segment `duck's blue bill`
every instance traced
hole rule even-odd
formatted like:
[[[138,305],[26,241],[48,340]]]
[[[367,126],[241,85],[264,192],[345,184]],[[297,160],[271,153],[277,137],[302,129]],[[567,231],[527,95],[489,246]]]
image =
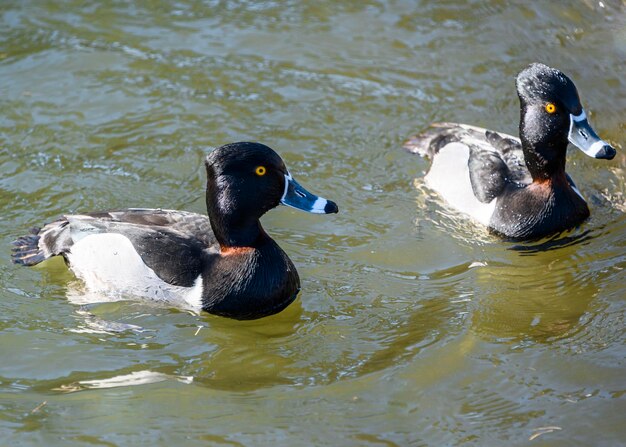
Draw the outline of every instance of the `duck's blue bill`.
[[[579,115],[570,115],[570,127],[568,140],[582,151],[589,156],[599,159],[613,159],[616,154],[616,150],[597,135],[588,122],[584,109]]]
[[[338,209],[337,205],[333,202],[310,193],[293,179],[288,172],[285,176],[285,190],[281,199],[281,203],[288,206],[312,213],[324,214],[337,213]]]

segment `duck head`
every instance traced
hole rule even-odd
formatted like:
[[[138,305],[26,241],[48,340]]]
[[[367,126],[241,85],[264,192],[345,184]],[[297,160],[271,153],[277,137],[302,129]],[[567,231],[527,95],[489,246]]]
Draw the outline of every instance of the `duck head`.
[[[269,210],[281,204],[293,207],[307,212],[324,214],[337,213],[339,209],[335,203],[310,193],[293,179],[280,156],[272,149],[259,143],[241,142],[221,146],[208,155],[205,162],[207,173],[207,208],[214,234],[222,247],[253,246],[258,237],[264,234],[260,226],[259,218]]]
[[[589,156],[600,159],[612,159],[616,154],[615,149],[598,137],[590,125],[581,103],[574,83],[560,71],[539,63],[533,63],[517,75],[516,85],[521,107],[520,136],[524,149],[527,164],[534,178],[548,176],[565,167],[565,152],[569,141]]]

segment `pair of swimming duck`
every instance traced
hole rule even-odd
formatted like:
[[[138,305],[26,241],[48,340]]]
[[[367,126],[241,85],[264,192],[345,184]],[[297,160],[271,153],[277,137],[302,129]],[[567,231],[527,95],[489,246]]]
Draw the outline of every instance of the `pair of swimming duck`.
[[[294,180],[279,155],[263,144],[241,142],[218,147],[206,159],[207,180],[206,199],[208,216],[182,211],[154,209],[133,209],[65,216],[14,241],[13,258],[14,263],[32,266],[54,256],[63,256],[74,273],[85,282],[90,290],[141,296],[236,319],[254,319],[280,312],[295,299],[300,289],[299,275],[288,256],[263,229],[259,220],[264,213],[281,204],[314,213],[338,213],[336,203],[311,194]],[[404,146],[409,150],[432,158],[432,165],[425,179],[449,204],[484,224],[493,232],[511,239],[534,239],[576,226],[590,216],[587,204],[564,168],[568,140],[588,155],[601,159],[613,159],[616,151],[596,135],[590,126],[573,82],[561,72],[541,64],[532,64],[518,74],[516,84],[521,106],[520,139],[496,132],[466,125],[447,123],[434,125],[426,132],[410,139]]]

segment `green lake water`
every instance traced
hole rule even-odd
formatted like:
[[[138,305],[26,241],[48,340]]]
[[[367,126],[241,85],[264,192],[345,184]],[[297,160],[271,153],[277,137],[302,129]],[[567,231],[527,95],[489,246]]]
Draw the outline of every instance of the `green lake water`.
[[[0,2],[0,243],[4,247],[0,273],[0,446],[626,446],[626,25],[626,3],[619,1],[351,1],[14,1]],[[314,216],[281,206],[263,217],[263,225],[289,255],[300,272],[303,288],[296,302],[278,315],[249,323],[129,301],[78,306],[67,299],[82,289],[59,259],[30,270],[10,264],[10,241],[30,229],[65,213],[128,207],[162,207],[204,212],[204,155],[218,145],[241,140],[261,141],[278,151],[302,186],[339,204],[339,215]],[[590,204],[592,218],[559,240],[520,245],[501,242],[448,209],[422,182],[429,162],[401,149],[404,139],[435,121],[460,121],[516,134],[519,112],[514,80],[517,71],[535,60],[560,68],[575,81],[594,129],[619,150],[614,161],[594,160],[570,148],[567,169]]]

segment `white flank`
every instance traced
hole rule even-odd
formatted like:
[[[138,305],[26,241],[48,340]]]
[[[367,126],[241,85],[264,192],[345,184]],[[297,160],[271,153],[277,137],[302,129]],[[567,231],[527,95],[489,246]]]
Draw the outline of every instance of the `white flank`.
[[[145,264],[128,238],[120,234],[110,233],[101,233],[86,236],[75,242],[68,256],[71,269],[83,281],[91,292],[102,293],[108,295],[113,294],[113,298],[119,299],[120,295],[144,297],[156,301],[164,302],[177,306],[197,311],[201,311],[202,281],[201,274],[196,280],[193,287],[184,287],[171,285],[160,279],[153,270]],[[96,295],[90,294],[95,299]]]
[[[199,312],[202,308],[203,279],[201,274],[196,279],[193,287],[184,289],[188,289],[185,293],[185,300],[190,308],[194,310]]]
[[[436,191],[453,207],[483,224],[488,225],[495,209],[496,199],[487,204],[480,202],[474,195],[470,180],[468,164],[469,156],[469,146],[459,142],[453,142],[443,147],[435,156],[430,169],[425,178],[426,185]]]

